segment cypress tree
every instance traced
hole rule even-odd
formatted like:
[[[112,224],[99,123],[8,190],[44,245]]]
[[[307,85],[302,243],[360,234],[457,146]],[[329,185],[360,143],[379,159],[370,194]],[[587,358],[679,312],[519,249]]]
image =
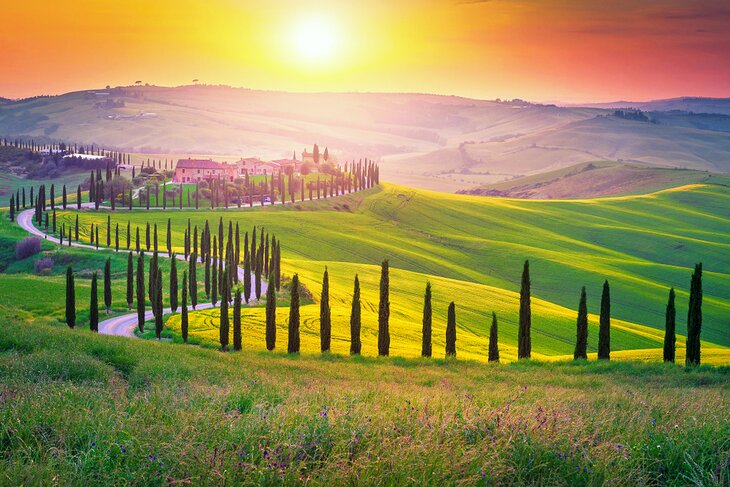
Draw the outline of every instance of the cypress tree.
[[[187,292],[188,284],[187,271],[184,271],[183,275],[182,296],[182,300],[181,304],[182,308],[181,315],[181,331],[183,342],[187,344],[188,338],[188,315],[187,300],[188,290]]]
[[[15,222],[15,198],[13,194],[10,199],[9,212],[9,217],[11,222]]]
[[[669,296],[666,309],[665,322],[665,332],[663,352],[663,358],[664,362],[675,363],[676,341],[676,333],[675,335],[676,323],[675,292],[673,287],[671,288],[669,292]]]
[[[178,305],[178,282],[177,267],[176,263],[177,259],[175,255],[176,254],[172,254],[170,276],[170,298],[169,296],[171,310],[173,313],[177,311]]]
[[[225,288],[221,288],[220,322],[220,331],[219,333],[220,337],[221,349],[224,353],[228,350],[229,338],[229,330],[230,326],[229,321],[229,312],[228,308],[229,304],[226,294]],[[227,282],[227,274],[228,270],[227,267],[224,271],[224,282]]]
[[[78,243],[79,239],[79,218],[78,213],[75,217],[75,239]]]
[[[126,249],[129,250],[131,245],[131,222],[128,220],[126,232]]]
[[[390,307],[389,298],[389,264],[388,260],[384,260],[381,265],[380,292],[379,302],[378,333],[378,354],[381,356],[388,356],[390,343],[389,324]]]
[[[156,253],[158,250],[158,232],[157,225],[155,222],[153,229],[153,248]]]
[[[162,312],[163,308],[162,279],[162,274],[158,268],[155,274],[156,274],[155,297],[154,315],[155,321],[155,327],[156,337],[160,340],[163,327],[163,319]]]
[[[452,300],[448,308],[448,312],[446,332],[446,344],[445,349],[446,357],[456,357],[456,323],[455,308],[455,304]]]
[[[134,284],[133,275],[134,271],[133,264],[133,255],[130,251],[128,255],[127,270],[127,275],[126,298],[129,310],[131,310],[134,302]]]
[[[243,283],[244,289],[244,297],[247,304],[250,300],[251,294],[251,269],[250,254],[246,253],[244,257],[244,279]]]
[[[137,260],[136,285],[137,315],[138,315],[138,328],[140,332],[144,332],[145,312],[145,295],[144,262],[144,253],[139,253]]]
[[[276,255],[275,272],[275,276],[276,290],[279,291],[281,284],[281,242],[277,238]]]
[[[195,309],[197,305],[197,255],[194,251],[191,255],[189,262],[189,273],[190,277],[189,282],[189,291],[192,308]]]
[[[137,225],[136,229],[135,244],[135,249],[138,254],[140,251],[140,237],[139,228]]]
[[[324,271],[320,306],[320,330],[321,352],[329,352],[331,343],[331,310],[329,302],[329,282],[327,266]]]
[[[266,346],[269,351],[274,350],[276,339],[276,294],[273,273],[269,279],[266,297]]]
[[[98,301],[97,278],[97,272],[95,271],[92,277],[91,289],[90,306],[90,330],[94,332],[98,332]]]
[[[211,282],[210,267],[211,262],[210,261],[210,257],[207,253],[204,257],[205,264],[204,269],[204,288],[206,299],[210,299],[210,286]]]
[[[147,221],[146,226],[145,240],[146,246],[146,250],[148,251],[150,250],[151,242],[150,224]]]
[[[299,303],[299,281],[298,274],[294,274],[291,284],[290,312],[289,316],[288,337],[288,354],[300,353],[300,333],[299,328],[300,324]]]
[[[607,279],[603,285],[601,304],[599,328],[598,353],[598,359],[610,360],[610,289]]]
[[[118,222],[115,227],[115,251],[118,252],[119,250],[119,227]]]
[[[67,207],[67,189],[65,184],[64,183],[62,190],[62,207],[65,211]]]
[[[498,334],[498,326],[496,313],[492,311],[492,323],[490,329],[489,345],[488,362],[499,362]]]
[[[261,296],[262,267],[261,260],[263,249],[259,248],[257,252],[254,270],[254,288],[256,299],[259,300]]]
[[[432,357],[432,294],[430,282],[427,282],[424,299],[422,327],[422,357]]]
[[[167,226],[166,242],[168,253],[168,257],[172,257],[172,253],[171,232],[171,221],[168,217]]]
[[[361,313],[360,288],[358,275],[356,274],[354,282],[353,296],[351,309],[350,322],[350,330],[351,338],[350,355],[360,355],[361,351]]]
[[[110,258],[107,258],[104,268],[104,300],[107,314],[110,314],[110,310],[112,302],[111,280],[111,276],[110,269],[111,263]]]
[[[242,348],[241,325],[241,303],[242,299],[240,286],[237,286],[235,290],[234,300],[233,319],[233,334],[234,350],[239,352]]]
[[[111,226],[110,215],[108,215],[107,220],[106,242],[107,247],[111,247]]]
[[[578,312],[576,343],[574,354],[574,359],[587,359],[588,324],[588,316],[586,298],[586,292],[585,287],[583,287],[581,293]]]
[[[524,264],[521,286],[518,337],[518,359],[531,358],[531,291],[530,289],[531,285],[529,271],[529,261],[526,260]]]
[[[66,278],[66,311],[65,315],[67,324],[70,328],[74,328],[76,323],[75,287],[73,271],[70,265],[67,267]]]
[[[214,235],[213,239],[214,245],[214,252],[212,266],[211,287],[212,285],[211,297],[211,301],[214,306],[216,305],[218,297],[218,283],[219,281],[217,273],[218,271],[217,259],[215,246],[216,242],[216,238]]]
[[[77,187],[77,198],[76,196],[77,209],[81,209],[82,200],[81,193],[81,187],[79,184]]]
[[[686,356],[686,365],[691,366],[700,365],[701,353],[701,347],[700,340],[702,321],[702,300],[703,296],[702,285],[702,263],[697,263],[692,276],[690,290],[690,295],[687,325]]]

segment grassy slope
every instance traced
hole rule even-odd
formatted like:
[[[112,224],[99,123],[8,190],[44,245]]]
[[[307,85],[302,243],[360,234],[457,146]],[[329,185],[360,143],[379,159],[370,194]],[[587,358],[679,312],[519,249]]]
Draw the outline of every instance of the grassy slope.
[[[730,246],[730,236],[726,231],[729,192],[721,186],[698,186],[644,196],[578,201],[525,201],[437,194],[385,184],[381,189],[337,200],[316,202],[311,206],[324,210],[314,212],[272,207],[247,211],[170,213],[174,220],[174,242],[181,243],[186,217],[201,226],[205,217],[215,222],[219,215],[236,219],[245,230],[253,225],[264,226],[283,240],[284,272],[300,272],[305,283],[317,296],[324,265],[329,265],[332,275],[335,351],[346,352],[347,324],[352,278],[358,271],[364,280],[366,350],[374,341],[378,262],[388,256],[394,269],[392,290],[394,350],[408,356],[417,355],[422,290],[427,279],[435,282],[436,350],[439,350],[446,305],[452,299],[458,303],[460,328],[460,356],[484,356],[489,314],[494,309],[500,313],[500,335],[507,358],[513,356],[516,333],[516,296],[523,259],[531,260],[535,316],[534,321],[535,353],[556,356],[571,354],[575,331],[575,309],[581,284],[588,287],[590,312],[597,313],[602,280],[608,277],[612,286],[614,317],[627,323],[616,322],[613,349],[655,349],[661,345],[667,289],[674,285],[678,290],[678,332],[683,335],[688,281],[694,261],[706,263],[703,340],[724,346],[730,345],[726,331],[729,304],[726,295],[730,285],[727,251]],[[133,212],[132,217],[136,222],[154,221],[164,230],[167,214],[155,212]],[[307,320],[306,330],[316,332],[316,306],[302,310]],[[106,214],[83,213],[82,222],[105,222]],[[249,326],[260,328],[261,311],[252,311]],[[597,335],[594,318],[590,334],[590,349],[595,350]],[[286,310],[280,310],[280,323],[286,323]],[[126,223],[127,214],[118,217]]]
[[[44,318],[29,320],[11,314],[0,319],[0,484],[234,484],[384,484],[388,485],[509,484],[727,485],[729,440],[727,368],[699,368],[692,370],[658,364],[619,363],[486,365],[462,361],[314,357],[248,352],[224,355],[212,350],[94,335],[84,330],[69,330]]]

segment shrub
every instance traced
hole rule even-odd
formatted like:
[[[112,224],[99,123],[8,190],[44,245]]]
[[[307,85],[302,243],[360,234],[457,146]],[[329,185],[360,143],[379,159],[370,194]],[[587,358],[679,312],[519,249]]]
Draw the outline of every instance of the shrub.
[[[22,240],[16,244],[16,248],[15,253],[18,260],[27,258],[40,252],[41,248],[41,242],[40,238],[36,237],[27,237]]]
[[[50,257],[45,257],[35,261],[34,264],[35,272],[38,274],[48,274],[52,269],[54,265],[54,260]]]

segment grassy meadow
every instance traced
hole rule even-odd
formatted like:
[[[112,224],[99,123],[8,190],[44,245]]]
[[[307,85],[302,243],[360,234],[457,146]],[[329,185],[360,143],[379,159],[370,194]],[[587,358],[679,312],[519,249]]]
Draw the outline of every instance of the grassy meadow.
[[[50,317],[27,318],[10,312],[0,318],[0,483],[11,485],[35,484],[194,485],[248,484],[379,485],[726,485],[730,476],[730,410],[728,406],[728,369],[703,366],[691,370],[659,363],[560,363],[520,362],[504,365],[488,365],[471,361],[371,358],[346,359],[335,355],[294,357],[251,351],[227,355],[204,348],[94,335],[83,329],[70,330]]]

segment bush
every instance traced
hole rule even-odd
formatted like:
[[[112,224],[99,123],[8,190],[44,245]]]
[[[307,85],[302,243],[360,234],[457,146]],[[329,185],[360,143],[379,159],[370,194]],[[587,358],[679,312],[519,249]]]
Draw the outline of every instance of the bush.
[[[54,260],[50,257],[45,257],[35,261],[34,264],[35,272],[38,274],[49,274],[52,269],[54,265]]]
[[[36,237],[26,237],[26,238],[17,243],[15,253],[18,260],[27,258],[40,252],[41,248],[41,242],[40,238]]]

